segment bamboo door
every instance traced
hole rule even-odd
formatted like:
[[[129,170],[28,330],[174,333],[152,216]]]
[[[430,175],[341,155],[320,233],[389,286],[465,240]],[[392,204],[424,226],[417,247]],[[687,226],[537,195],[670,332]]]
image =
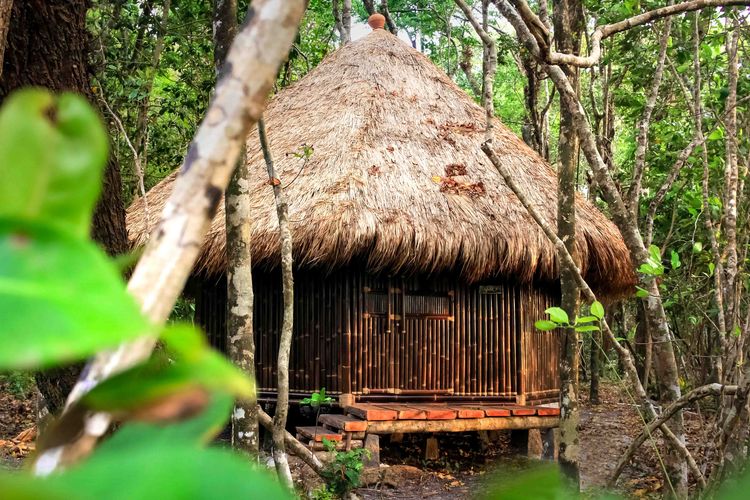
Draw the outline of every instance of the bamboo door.
[[[454,372],[452,356],[454,339],[453,324],[453,289],[449,282],[437,280],[420,280],[415,278],[369,277],[363,291],[363,340],[357,377],[363,394],[444,394],[453,392]]]

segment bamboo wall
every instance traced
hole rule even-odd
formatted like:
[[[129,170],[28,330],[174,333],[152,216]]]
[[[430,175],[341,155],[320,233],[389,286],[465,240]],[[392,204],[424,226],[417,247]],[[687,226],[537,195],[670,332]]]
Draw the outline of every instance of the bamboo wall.
[[[522,311],[523,350],[524,367],[523,390],[528,400],[557,398],[559,389],[559,358],[561,351],[561,332],[557,330],[546,332],[537,330],[534,326],[535,321],[546,318],[545,309],[558,304],[555,295],[530,287],[524,287],[523,294],[525,298]]]
[[[497,282],[467,286],[447,276],[433,278],[376,276],[352,269],[345,269],[328,275],[306,271],[295,274],[294,337],[290,361],[290,388],[292,395],[303,396],[324,386],[329,393],[356,393],[363,398],[420,397],[453,398],[457,397],[513,399],[520,393],[527,393],[530,399],[548,399],[558,391],[558,333],[534,331],[533,324],[555,300],[553,294],[538,289]],[[254,274],[256,355],[258,387],[261,393],[273,393],[276,384],[275,363],[282,312],[281,281],[279,273],[258,273]],[[226,286],[223,280],[202,282],[196,295],[196,322],[204,326],[213,345],[223,349],[226,308]]]

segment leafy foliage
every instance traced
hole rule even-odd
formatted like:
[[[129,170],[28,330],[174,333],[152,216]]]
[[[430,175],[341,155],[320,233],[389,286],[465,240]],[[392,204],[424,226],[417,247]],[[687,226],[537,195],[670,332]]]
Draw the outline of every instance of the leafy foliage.
[[[322,474],[323,479],[325,480],[328,491],[342,498],[346,493],[359,486],[360,482],[360,476],[364,466],[363,460],[370,457],[370,451],[362,448],[345,451],[337,451],[335,443],[324,438],[323,442],[327,451],[333,454],[333,459],[327,463]]]
[[[576,317],[571,324],[568,314],[561,307],[552,307],[545,310],[549,317],[549,320],[539,320],[535,322],[535,326],[538,330],[545,331],[550,331],[560,327],[567,328],[573,327],[578,332],[585,333],[599,331],[599,327],[595,324],[604,318],[604,310],[603,306],[600,302],[596,301],[590,305],[590,315]]]

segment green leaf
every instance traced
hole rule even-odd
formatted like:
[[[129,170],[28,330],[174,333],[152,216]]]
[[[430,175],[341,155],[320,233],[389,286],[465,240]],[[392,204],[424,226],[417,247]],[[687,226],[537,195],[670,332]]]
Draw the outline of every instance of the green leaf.
[[[644,263],[637,269],[640,273],[651,276],[659,276],[663,274],[663,267],[659,264],[654,265],[650,259],[649,263]]]
[[[576,318],[576,325],[579,325],[583,323],[587,323],[599,321],[599,320],[600,319],[595,316],[582,316],[584,317],[580,317]]]
[[[208,346],[205,336],[195,326],[184,324],[174,324],[166,327],[161,336],[168,348],[178,356],[178,362],[175,366],[183,365],[188,369],[192,370],[191,375],[202,385],[206,388],[212,390],[227,392],[241,398],[253,399],[255,395],[255,389],[254,382],[242,371],[230,362],[222,355]]]
[[[711,263],[708,264],[709,273],[709,276],[713,276],[715,269],[715,264],[711,262]]]
[[[35,223],[14,221],[0,218],[0,316],[2,323],[0,330],[0,369],[24,369],[49,366],[84,359],[104,349],[112,348],[121,343],[149,333],[150,327],[142,316],[136,303],[126,291],[121,278],[104,253],[94,244],[77,238],[61,230]]]
[[[16,498],[70,498],[89,500],[106,498],[110,500],[153,499],[181,499],[212,500],[218,498],[256,498],[260,495],[266,500],[287,499],[291,498],[269,473],[254,468],[246,458],[229,451],[212,448],[202,449],[190,443],[177,441],[169,443],[163,441],[130,443],[120,440],[116,445],[102,446],[86,463],[62,473],[40,478],[25,474],[0,474],[0,490],[5,495],[11,490]]]
[[[604,317],[605,313],[603,305],[598,301],[594,301],[590,306],[590,310],[591,314],[600,320]]]
[[[707,138],[707,140],[711,141],[715,141],[723,139],[724,135],[723,130],[721,127],[717,128],[711,132]]]
[[[90,230],[92,214],[100,192],[102,173],[107,160],[108,141],[104,129],[96,112],[83,98],[66,92],[57,98],[44,89],[24,89],[11,95],[0,111],[0,201],[0,216],[40,221],[63,228],[82,238],[86,238]]]
[[[681,263],[680,258],[678,253],[674,251],[671,251],[671,255],[670,262],[672,269],[676,269],[680,267]]]
[[[551,320],[559,325],[560,324],[569,324],[569,319],[568,314],[562,308],[558,307],[552,307],[545,310],[545,312],[549,315]]]
[[[658,263],[661,262],[661,252],[659,248],[655,245],[650,245],[649,248],[649,253],[652,260]]]
[[[553,330],[559,326],[558,324],[548,320],[539,320],[535,322],[535,327],[539,330],[544,331],[548,331]]]
[[[172,325],[166,328],[162,337],[170,351],[175,354],[176,360],[172,362],[155,356],[146,362],[107,379],[84,396],[81,402],[91,408],[103,411],[130,411],[150,405],[168,396],[199,387],[212,391],[231,394],[240,398],[252,399],[255,395],[254,384],[243,372],[229,362],[220,354],[209,347],[200,331],[189,325]]]
[[[702,243],[699,241],[698,241],[693,244],[693,252],[695,253],[699,253],[702,251],[703,247]]]
[[[639,298],[645,298],[649,296],[649,292],[646,290],[640,287],[636,286],[637,292],[636,291],[636,296]]]
[[[172,443],[193,443],[197,445],[205,445],[210,443],[224,428],[234,405],[234,399],[230,395],[217,392],[212,395],[210,402],[199,415],[180,422],[163,425],[148,423],[132,422],[127,424],[99,447],[99,451],[103,452],[115,447],[122,452],[130,445],[137,448],[142,442],[157,443],[168,446]]]
[[[519,473],[493,480],[484,494],[478,497],[484,499],[523,500],[531,499],[568,500],[579,496],[566,489],[560,475],[559,469],[555,466],[545,465],[532,468]]]
[[[583,326],[579,326],[575,327],[575,331],[583,333],[588,332],[598,331],[600,330],[598,326],[592,325],[587,325]]]

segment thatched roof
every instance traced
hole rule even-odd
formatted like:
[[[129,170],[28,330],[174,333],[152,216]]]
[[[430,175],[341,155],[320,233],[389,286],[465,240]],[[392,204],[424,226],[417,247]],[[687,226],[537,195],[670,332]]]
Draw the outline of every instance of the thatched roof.
[[[384,30],[377,30],[331,54],[303,79],[274,96],[264,116],[277,171],[288,198],[295,255],[297,265],[335,267],[356,260],[366,262],[370,269],[394,272],[433,272],[455,269],[470,282],[501,274],[524,282],[557,278],[555,250],[479,148],[484,139],[484,112],[462,89],[418,51]],[[619,292],[634,283],[629,256],[617,228],[591,204],[579,197],[577,204],[579,227],[578,245],[586,276],[600,291]],[[556,218],[556,176],[550,166],[498,121],[494,141],[499,157],[508,164],[536,207],[553,225]],[[247,141],[253,219],[248,221],[252,231],[254,265],[272,267],[279,261],[276,209],[255,130]],[[223,273],[226,263],[223,207],[215,217],[197,263],[196,272],[212,274]],[[147,233],[142,198],[131,205],[127,217],[130,239],[139,245],[146,241]],[[171,174],[147,194],[151,213],[158,213],[169,194],[177,173]],[[300,155],[303,144],[315,149],[307,159]]]

